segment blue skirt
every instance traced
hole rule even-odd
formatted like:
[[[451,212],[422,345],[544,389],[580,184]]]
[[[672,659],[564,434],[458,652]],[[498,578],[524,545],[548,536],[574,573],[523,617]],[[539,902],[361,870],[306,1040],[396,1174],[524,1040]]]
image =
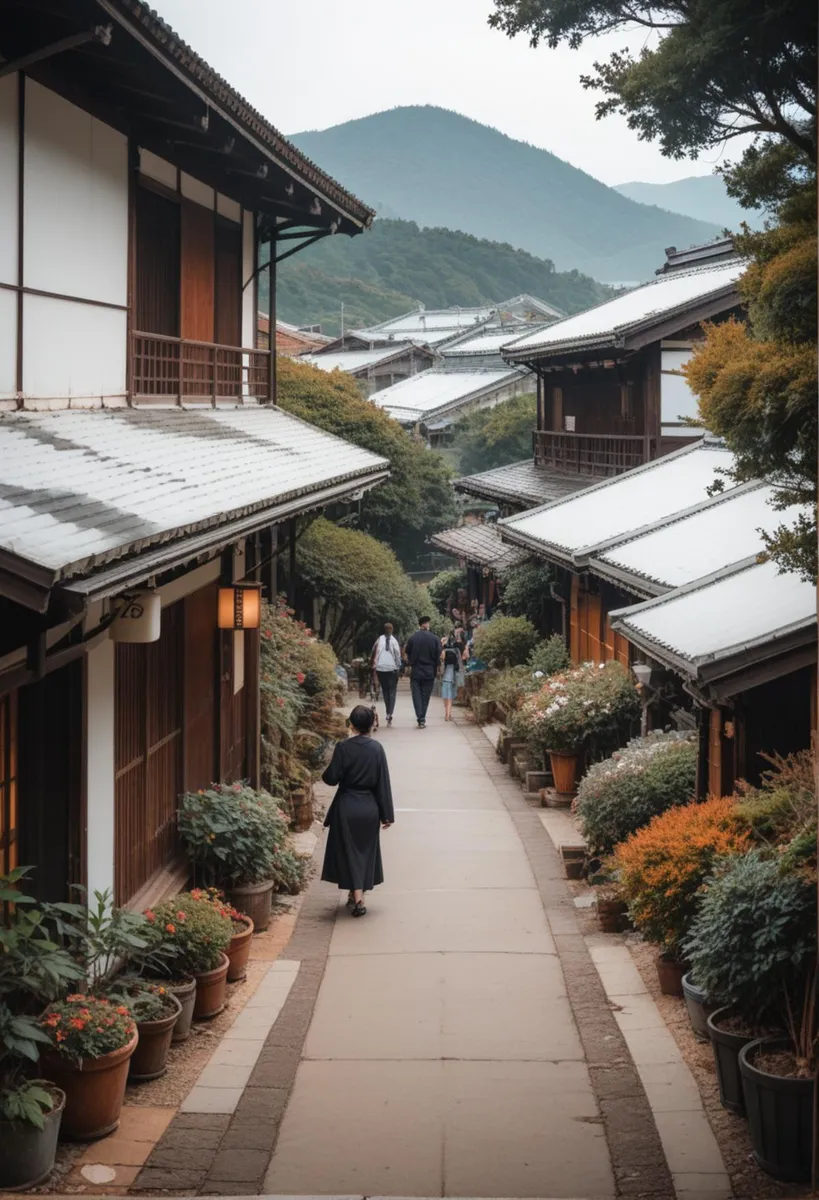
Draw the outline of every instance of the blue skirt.
[[[456,681],[443,681],[441,691],[442,698],[445,700],[452,700],[456,699],[458,689]]]

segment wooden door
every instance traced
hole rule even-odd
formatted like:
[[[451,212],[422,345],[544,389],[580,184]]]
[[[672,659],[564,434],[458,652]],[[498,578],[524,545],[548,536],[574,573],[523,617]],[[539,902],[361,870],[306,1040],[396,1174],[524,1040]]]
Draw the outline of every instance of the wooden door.
[[[214,215],[212,211],[183,198],[181,202],[181,338],[210,342],[214,342],[214,291],[215,287],[214,248]]]
[[[241,324],[242,282],[242,243],[240,226],[217,216],[215,231],[215,341],[223,347],[240,347],[242,338]],[[239,351],[222,349],[217,353],[217,394],[224,398],[239,400],[242,395],[242,356]]]
[[[241,632],[222,631],[220,638],[221,644],[220,729],[220,777],[223,782],[233,782],[247,777],[246,737],[247,721],[247,709],[244,679],[240,679],[237,673],[238,666],[243,678],[245,666],[245,634]]]
[[[187,597],[184,602],[184,713],[184,777],[186,790],[205,788],[217,778],[216,748],[218,663],[217,658],[218,632],[216,624],[218,584],[214,584]]]
[[[138,331],[176,337],[180,336],[180,208],[178,203],[161,195],[144,186],[136,186],[136,244],[135,267],[136,276],[135,327]]]

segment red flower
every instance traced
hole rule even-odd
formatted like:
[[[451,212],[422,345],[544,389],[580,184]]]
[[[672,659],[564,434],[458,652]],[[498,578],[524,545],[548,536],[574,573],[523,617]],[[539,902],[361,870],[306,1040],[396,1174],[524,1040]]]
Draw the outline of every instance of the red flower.
[[[119,1015],[128,1016],[129,1010],[124,1006],[117,1006],[116,1011]]]
[[[180,909],[177,913],[177,919],[183,924],[186,920],[186,913]]]
[[[165,928],[167,933],[172,934],[176,933],[176,928],[172,923],[168,923]]]
[[[76,993],[67,996],[67,1002],[71,1003],[82,1002],[86,1001],[86,996],[84,994]]]
[[[44,1023],[49,1026],[53,1028],[57,1026],[61,1020],[60,1014],[52,1013],[45,1019]]]
[[[302,671],[298,672],[296,677],[299,684],[303,684],[306,677]]]
[[[78,1017],[75,1017],[70,1020],[71,1027],[79,1031],[84,1030],[86,1023],[86,1021]]]
[[[155,913],[151,910],[146,910],[144,914],[145,917],[148,922],[153,923],[155,920]]]
[[[58,1030],[56,1034],[56,1040],[59,1042],[65,1041],[66,1035],[63,1031]]]

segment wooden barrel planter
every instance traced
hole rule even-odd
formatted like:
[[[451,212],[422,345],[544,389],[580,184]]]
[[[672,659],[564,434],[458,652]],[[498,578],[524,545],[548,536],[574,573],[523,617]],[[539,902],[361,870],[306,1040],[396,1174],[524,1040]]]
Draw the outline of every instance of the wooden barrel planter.
[[[252,920],[255,934],[261,933],[266,930],[271,918],[274,881],[270,880],[262,883],[231,887],[228,893],[228,900],[232,906]]]

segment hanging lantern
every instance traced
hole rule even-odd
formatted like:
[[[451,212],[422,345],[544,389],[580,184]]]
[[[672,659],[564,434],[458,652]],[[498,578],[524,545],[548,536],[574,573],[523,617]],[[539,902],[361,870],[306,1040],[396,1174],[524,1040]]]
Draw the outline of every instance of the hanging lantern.
[[[161,600],[158,593],[145,591],[125,596],[111,626],[110,632],[112,640],[119,643],[151,643],[159,640],[161,629]]]
[[[225,630],[259,629],[261,610],[261,584],[234,584],[219,589],[218,598],[218,628]]]

